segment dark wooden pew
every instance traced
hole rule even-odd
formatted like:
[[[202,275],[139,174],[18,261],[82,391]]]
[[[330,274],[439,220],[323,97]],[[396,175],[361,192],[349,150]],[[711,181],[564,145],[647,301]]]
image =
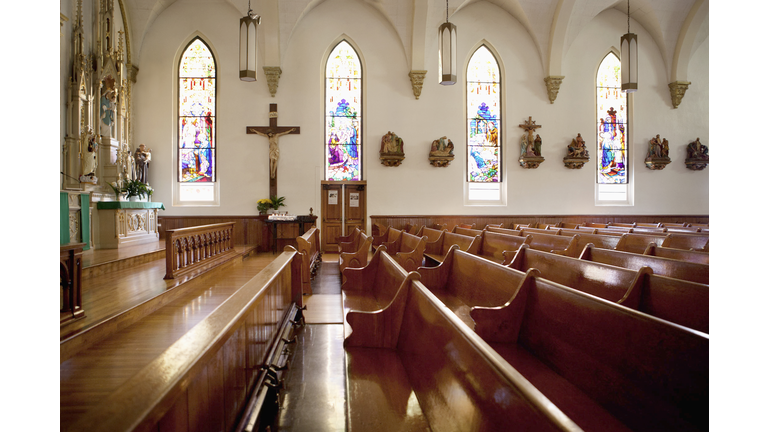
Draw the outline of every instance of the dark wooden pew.
[[[357,227],[356,227],[346,236],[338,236],[337,239],[337,244],[341,245],[341,243],[350,243],[357,240],[357,238],[361,232],[361,230]]]
[[[414,271],[419,267],[423,265],[424,257],[424,251],[426,247],[426,237],[420,237],[407,233],[403,233],[399,240],[392,247],[388,247],[388,251],[394,254],[395,260],[407,271]]]
[[[709,265],[689,262],[665,258],[614,250],[602,249],[598,248],[591,244],[587,244],[580,255],[580,259],[636,270],[645,267],[649,267],[653,272],[653,274],[705,284],[709,284]]]
[[[425,259],[425,265],[430,266],[438,265],[442,261],[452,245],[458,245],[459,249],[474,254],[478,253],[482,239],[482,235],[474,236],[475,237],[448,232],[444,232],[438,241],[432,243],[427,242],[424,253]]]
[[[384,243],[391,243],[396,242],[401,235],[402,235],[403,231],[398,229],[392,228],[391,226],[387,226],[384,230],[382,235],[374,235],[372,239],[372,246],[374,250]]]
[[[425,236],[427,243],[433,243],[439,240],[445,231],[446,230],[439,230],[427,227],[424,227],[418,235],[421,236]]]
[[[559,228],[553,229],[543,228],[545,229],[539,228],[522,228],[521,230],[522,232],[521,236],[522,235],[534,234],[557,235],[559,234],[560,230]]]
[[[486,231],[481,238],[481,243],[477,255],[487,259],[499,263],[509,262],[522,244],[530,243],[532,239],[530,235],[526,236],[516,236],[499,233],[491,231]]]
[[[702,251],[694,251],[669,248],[658,246],[654,243],[650,243],[644,252],[645,255],[655,256],[668,258],[703,264],[709,264],[709,253]]]
[[[471,312],[477,334],[579,426],[587,431],[708,431],[709,403],[709,339],[707,335],[595,297],[531,274],[511,301],[501,308],[474,308]]]
[[[560,228],[559,234],[562,235],[589,234],[595,234],[597,230],[598,229],[594,228],[583,227],[581,228],[572,229],[568,228]]]
[[[495,431],[508,430],[531,431],[582,431],[579,427],[567,417],[449,310],[417,280],[419,275],[412,271],[387,308],[373,312],[348,311],[347,320],[352,331],[345,341],[348,418],[347,431]]]
[[[700,251],[709,251],[708,244],[709,239],[708,235],[685,234],[675,233],[671,233],[661,242],[654,242],[664,247],[678,249]]]
[[[486,227],[486,231],[500,233],[510,235],[519,236],[523,233],[522,232],[521,230],[512,229],[508,228],[499,228],[491,226]]]
[[[651,274],[644,275],[641,287],[640,303],[638,307],[639,311],[670,322],[676,324],[708,334],[709,330],[709,285],[667,277],[660,275]]]
[[[528,244],[534,249],[543,251],[560,253],[569,256],[577,254],[576,245],[578,241],[578,235],[572,236],[564,236],[548,234],[527,233],[524,229],[522,234],[531,236],[531,240]]]
[[[479,229],[461,227],[460,225],[456,225],[451,232],[458,234],[460,234],[474,237],[475,236],[481,235],[483,234],[483,230],[477,230]]]
[[[615,250],[642,254],[650,243],[661,244],[666,238],[668,234],[640,234],[628,233],[621,236],[621,238],[617,244]]]
[[[371,248],[372,238],[368,236],[363,232],[360,232],[355,241],[347,243],[339,243],[339,271],[343,274],[344,269],[349,267],[356,268],[364,267],[368,261],[368,254]]]
[[[640,285],[642,281],[641,275],[652,273],[649,268],[633,270],[602,264],[533,249],[527,245],[522,245],[508,267],[524,272],[532,268],[538,269],[542,277],[589,294],[636,309],[640,300]]]
[[[615,236],[596,234],[575,234],[576,241],[573,247],[569,251],[570,254],[565,255],[578,258],[588,244],[592,244],[598,248],[614,250],[620,240],[620,236]]]
[[[322,260],[322,254],[319,234],[319,230],[314,226],[297,238],[297,249],[302,258],[301,278],[302,294],[312,294],[311,281],[315,276],[318,268]]]
[[[619,237],[624,234],[628,232],[626,231],[622,231],[614,230],[606,228],[595,228],[595,234],[604,235],[608,235],[617,236]]]

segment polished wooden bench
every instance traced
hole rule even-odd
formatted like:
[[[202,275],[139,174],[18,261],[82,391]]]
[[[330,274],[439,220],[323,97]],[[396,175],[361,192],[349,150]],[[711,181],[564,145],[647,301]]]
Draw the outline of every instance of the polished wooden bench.
[[[485,341],[581,428],[588,431],[708,431],[709,405],[709,337],[702,333],[664,321],[531,274],[510,302],[499,308],[474,308],[470,315],[476,323],[475,330]]]
[[[509,262],[521,245],[526,244],[531,242],[531,236],[516,236],[499,233],[487,230],[481,238],[481,243],[477,255],[492,261],[499,263]]]
[[[578,258],[588,244],[591,244],[598,248],[614,250],[618,244],[621,236],[616,236],[596,234],[580,234],[575,235],[576,241],[573,247],[568,252],[567,256]]]
[[[502,228],[498,227],[488,226],[485,231],[500,233],[510,235],[519,236],[523,233],[522,232],[521,230],[512,229],[508,228]]]
[[[513,430],[526,431],[582,431],[579,427],[566,416],[449,310],[417,280],[419,275],[412,271],[388,308],[373,312],[349,312],[346,317],[353,332],[345,341],[347,397],[347,430],[352,432],[365,431],[489,431]]]
[[[394,255],[395,260],[407,271],[414,271],[419,267],[423,265],[424,257],[424,251],[426,247],[426,237],[420,237],[404,232],[396,242],[390,243],[384,243],[387,247],[388,252]]]
[[[424,285],[468,326],[474,329],[474,323],[471,319],[469,313],[474,306],[501,306],[508,302],[525,278],[525,272],[491,262],[481,257],[460,250],[455,244],[450,249],[444,260],[436,267],[421,267],[416,271],[421,275],[420,280]]]
[[[311,281],[315,277],[317,270],[322,260],[322,254],[319,233],[319,229],[313,226],[301,236],[297,237],[297,249],[302,257],[301,284],[303,294],[312,294]]]
[[[341,253],[341,247],[342,243],[351,243],[357,241],[357,237],[359,236],[362,231],[356,226],[347,236],[337,236],[337,242],[339,250],[339,253]]]
[[[458,234],[460,234],[474,237],[475,236],[482,235],[483,231],[484,230],[480,230],[472,228],[466,228],[459,225],[458,225],[453,228],[452,232]]]
[[[560,228],[559,234],[562,235],[588,234],[595,234],[597,230],[598,229],[594,228],[583,227],[581,228],[577,228],[573,229],[569,228]]]
[[[522,228],[521,231],[522,231],[521,235],[536,234],[554,235],[558,235],[560,230],[560,228],[551,229],[539,228]]]
[[[452,245],[458,245],[459,249],[474,254],[478,253],[482,239],[480,235],[476,236],[469,236],[445,231],[439,240],[431,243],[427,242],[424,253],[426,266],[433,266],[438,264],[442,261]]]
[[[538,269],[542,277],[589,294],[636,309],[638,308],[640,297],[640,285],[642,281],[642,275],[652,273],[648,267],[638,270],[632,270],[593,262],[533,249],[527,245],[522,245],[508,267],[524,272],[531,268]]]
[[[343,273],[344,269],[349,267],[356,268],[364,267],[368,261],[368,255],[371,248],[372,238],[368,236],[363,232],[360,232],[356,240],[349,243],[340,243],[339,248],[340,252],[339,257],[339,270]]]
[[[667,321],[709,334],[709,285],[667,277],[662,275],[650,274],[644,276],[641,285],[640,303],[638,307],[639,311]]]
[[[597,248],[591,244],[587,244],[578,258],[582,259],[635,270],[638,270],[643,267],[649,267],[655,274],[705,284],[709,284],[709,265],[689,262],[666,258],[620,251]]]
[[[654,242],[668,248],[699,251],[709,251],[708,247],[709,237],[707,233],[706,235],[671,233],[665,238],[663,242]]]
[[[372,246],[374,250],[384,243],[391,243],[396,242],[399,238],[403,231],[398,229],[392,228],[391,226],[387,226],[381,235],[374,235],[372,239]]]
[[[615,250],[642,254],[650,243],[661,244],[666,238],[668,234],[643,234],[625,233],[621,238],[617,244]]]
[[[578,235],[570,236],[564,236],[549,234],[528,233],[524,229],[522,234],[531,236],[531,240],[528,244],[534,249],[543,251],[561,253],[570,256],[578,253],[577,249]]]
[[[709,253],[702,251],[694,251],[669,248],[658,246],[654,243],[650,243],[643,254],[648,255],[668,258],[703,264],[709,264]]]
[[[433,243],[439,240],[445,231],[446,230],[441,230],[425,227],[417,235],[421,236],[425,236],[427,243]]]
[[[619,237],[628,232],[626,231],[618,230],[614,230],[607,228],[595,228],[595,234],[604,235],[618,236]]]

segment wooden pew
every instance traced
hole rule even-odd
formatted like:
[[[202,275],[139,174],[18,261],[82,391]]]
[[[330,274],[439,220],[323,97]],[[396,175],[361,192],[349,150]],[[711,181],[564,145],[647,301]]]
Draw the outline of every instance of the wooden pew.
[[[500,233],[509,235],[518,236],[522,235],[522,231],[520,230],[505,228],[499,228],[491,226],[490,226],[486,228],[486,231]]]
[[[386,246],[381,246],[376,251],[370,261],[366,266],[358,268],[347,268],[344,272],[344,281],[341,287],[343,312],[345,317],[350,310],[365,311],[373,311],[381,309],[390,304],[398,290],[406,279],[408,273],[400,266],[396,262],[393,257],[389,254]],[[345,336],[349,336],[349,330],[348,325],[345,329]]]
[[[427,243],[433,243],[439,240],[442,236],[445,230],[439,230],[427,227],[424,227],[418,235],[421,236],[425,236],[427,239]]]
[[[709,334],[709,285],[654,274],[644,275],[641,287],[641,297],[638,309],[639,311],[670,322],[676,324],[708,334]]]
[[[667,235],[665,234],[640,234],[628,233],[623,235],[616,246],[615,250],[642,254],[650,243],[661,244],[666,239]]]
[[[431,243],[427,242],[424,253],[425,259],[425,265],[430,266],[438,265],[442,261],[452,245],[458,245],[459,249],[477,255],[482,241],[482,235],[474,236],[468,236],[449,232],[445,232],[438,241]]]
[[[424,227],[423,225],[414,225],[406,224],[406,226],[403,231],[413,235],[418,235],[420,232]]]
[[[654,243],[650,243],[644,252],[644,255],[656,256],[661,257],[674,259],[703,264],[709,264],[709,253],[702,251],[693,251],[669,248],[658,246]]]
[[[357,237],[357,241],[348,243],[340,243],[339,246],[340,251],[339,258],[339,271],[343,274],[344,269],[348,267],[357,268],[364,267],[368,261],[368,253],[371,248],[372,238],[368,236],[362,231]]]
[[[636,227],[631,230],[632,233],[645,234],[652,234],[667,233],[667,228],[663,227]]]
[[[608,235],[617,236],[619,237],[624,234],[628,232],[624,231],[621,231],[613,230],[606,228],[595,228],[595,234],[604,235]]]
[[[702,229],[699,227],[666,227],[668,233],[684,233],[682,234],[691,233],[701,233]]]
[[[511,259],[522,244],[530,243],[532,239],[530,235],[526,236],[512,236],[487,230],[481,238],[481,243],[477,255],[497,263],[503,263],[511,260]]]
[[[481,235],[483,234],[483,230],[479,230],[472,228],[467,228],[456,225],[451,232],[458,234],[460,234],[470,236],[476,236]]]
[[[617,305],[543,278],[528,275],[524,284],[509,303],[499,308],[474,308],[471,312],[477,334],[579,426],[585,430],[682,431],[708,431],[709,403],[709,337],[699,332]]]
[[[586,223],[581,225],[581,226],[597,228],[607,228],[609,224],[592,222],[588,222]]]
[[[700,235],[690,234],[690,235],[675,233],[671,233],[661,242],[654,242],[664,247],[678,249],[700,251],[704,251],[708,252],[708,242],[709,238],[708,235]]]
[[[339,246],[339,252],[341,252],[341,244],[344,243],[350,243],[356,241],[361,231],[358,227],[355,227],[351,233],[346,236],[338,236],[337,239],[337,243]]]
[[[561,222],[556,225],[556,226],[562,228],[571,229],[575,229],[588,228],[587,226],[586,228],[586,223],[577,223]]]
[[[635,223],[636,228],[637,227],[642,227],[659,228],[664,226],[664,224],[660,223],[644,223],[639,222]]]
[[[522,230],[521,228],[522,234],[520,235],[537,234],[554,235],[558,235],[560,231],[560,228],[554,229],[529,228],[523,228]]]
[[[483,229],[487,229],[488,227],[503,228],[503,223],[498,223],[500,224],[486,224],[485,228]]]
[[[469,224],[465,223],[460,223],[455,226],[458,227],[468,229],[476,229],[476,223]]]
[[[372,241],[372,246],[374,251],[380,246],[385,243],[392,243],[397,241],[401,235],[402,235],[403,231],[398,229],[392,228],[391,226],[387,226],[382,235],[378,236],[374,235]]]
[[[637,224],[635,223],[620,223],[612,222],[608,224],[608,227],[616,227],[629,228],[633,228],[637,226]]]
[[[709,265],[694,263],[666,258],[620,251],[596,248],[593,244],[587,244],[578,259],[587,260],[629,269],[638,270],[643,267],[649,267],[653,272],[653,274],[705,284],[709,284]]]
[[[403,233],[399,240],[394,247],[388,247],[388,251],[392,252],[396,261],[407,271],[414,271],[419,267],[423,265],[424,257],[424,253],[426,246],[426,237],[420,237],[407,233]]]
[[[435,296],[461,319],[468,326],[474,329],[474,323],[471,319],[469,313],[474,306],[501,306],[510,300],[525,278],[525,272],[490,262],[482,258],[460,250],[455,244],[450,249],[442,263],[436,267],[421,267],[416,271],[421,275],[420,280]]]
[[[597,230],[598,229],[594,228],[583,227],[581,228],[572,229],[568,228],[560,228],[559,234],[562,235],[589,234],[595,234]]]
[[[417,280],[419,275],[412,271],[387,308],[373,312],[348,311],[347,320],[352,331],[345,341],[346,371],[348,414],[347,430],[351,432],[366,431],[492,431],[509,430],[532,431],[582,431],[579,427],[567,417],[449,310]]]
[[[576,245],[578,241],[578,235],[572,236],[564,236],[548,234],[529,233],[531,240],[528,244],[534,249],[543,251],[559,253],[570,256],[577,254]],[[524,229],[523,234],[527,233]]]
[[[578,258],[588,244],[592,244],[598,248],[614,250],[618,244],[621,237],[619,236],[615,236],[596,234],[578,234],[575,236],[576,242],[566,255],[574,258]]]
[[[533,249],[527,245],[522,245],[508,267],[524,272],[532,268],[539,270],[541,277],[615,303],[621,304],[637,310],[640,300],[640,285],[642,281],[642,275],[651,273],[650,268],[643,268],[639,270],[632,270],[574,258]]]
[[[315,276],[318,268],[322,260],[322,255],[319,230],[314,226],[297,238],[297,249],[302,258],[301,280],[302,294],[312,294],[311,281]]]

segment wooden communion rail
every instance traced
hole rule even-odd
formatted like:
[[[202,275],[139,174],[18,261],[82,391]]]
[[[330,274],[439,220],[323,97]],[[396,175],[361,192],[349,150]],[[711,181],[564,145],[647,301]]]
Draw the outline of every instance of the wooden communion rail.
[[[235,222],[224,223],[169,230],[166,231],[166,272],[165,279],[172,279],[199,269],[205,266],[214,266],[227,260],[236,253],[234,248],[233,235]]]

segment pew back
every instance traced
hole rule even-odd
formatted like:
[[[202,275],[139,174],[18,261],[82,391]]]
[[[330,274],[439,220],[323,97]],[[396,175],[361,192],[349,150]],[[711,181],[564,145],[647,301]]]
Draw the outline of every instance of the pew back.
[[[426,237],[420,237],[407,233],[403,233],[400,241],[399,248],[395,253],[395,260],[407,271],[414,271],[423,264],[423,256],[426,245]]]
[[[459,225],[455,226],[452,232],[458,234],[460,234],[473,237],[476,236],[481,235],[483,234],[483,230],[477,230],[479,229],[460,227],[462,226]]]
[[[627,233],[621,237],[615,249],[621,251],[642,254],[650,243],[661,244],[666,238],[668,234],[641,234]]]
[[[572,255],[578,252],[575,250],[578,239],[578,235],[570,236],[563,236],[550,234],[528,233],[525,229],[522,234],[531,236],[531,240],[528,244],[534,249],[549,252],[555,252],[562,253],[566,255]]]
[[[664,320],[709,334],[709,286],[704,284],[672,278],[660,275],[644,275],[641,292],[640,311]]]
[[[486,231],[482,237],[482,241],[478,253],[478,255],[495,262],[500,263],[505,262],[507,255],[513,256],[520,246],[531,241],[531,236],[513,236],[490,231]],[[505,251],[510,253],[505,255]]]
[[[320,264],[321,258],[319,230],[314,226],[297,238],[297,250],[301,255],[302,263],[301,278],[302,292],[305,294],[312,294],[311,284],[311,280],[316,273],[317,268]]]
[[[700,251],[709,251],[708,244],[709,239],[708,235],[685,234],[675,233],[671,233],[661,242],[655,242],[664,247],[678,249]]]
[[[520,236],[523,232],[520,230],[505,228],[489,226],[486,229],[486,231],[491,232],[495,232],[510,235],[516,236]]]
[[[595,247],[605,249],[614,250],[618,244],[620,237],[618,236],[603,235],[597,234],[578,234],[574,245],[567,255],[576,258],[578,258],[588,244],[593,244]]]
[[[680,249],[667,248],[658,246],[654,243],[650,243],[644,252],[645,255],[655,256],[704,264],[709,264],[709,253],[702,251],[692,251]]]
[[[596,248],[591,244],[587,244],[579,258],[582,259],[629,269],[638,270],[643,267],[648,267],[656,274],[689,281],[705,284],[709,284],[709,265],[688,262],[620,251]]]

